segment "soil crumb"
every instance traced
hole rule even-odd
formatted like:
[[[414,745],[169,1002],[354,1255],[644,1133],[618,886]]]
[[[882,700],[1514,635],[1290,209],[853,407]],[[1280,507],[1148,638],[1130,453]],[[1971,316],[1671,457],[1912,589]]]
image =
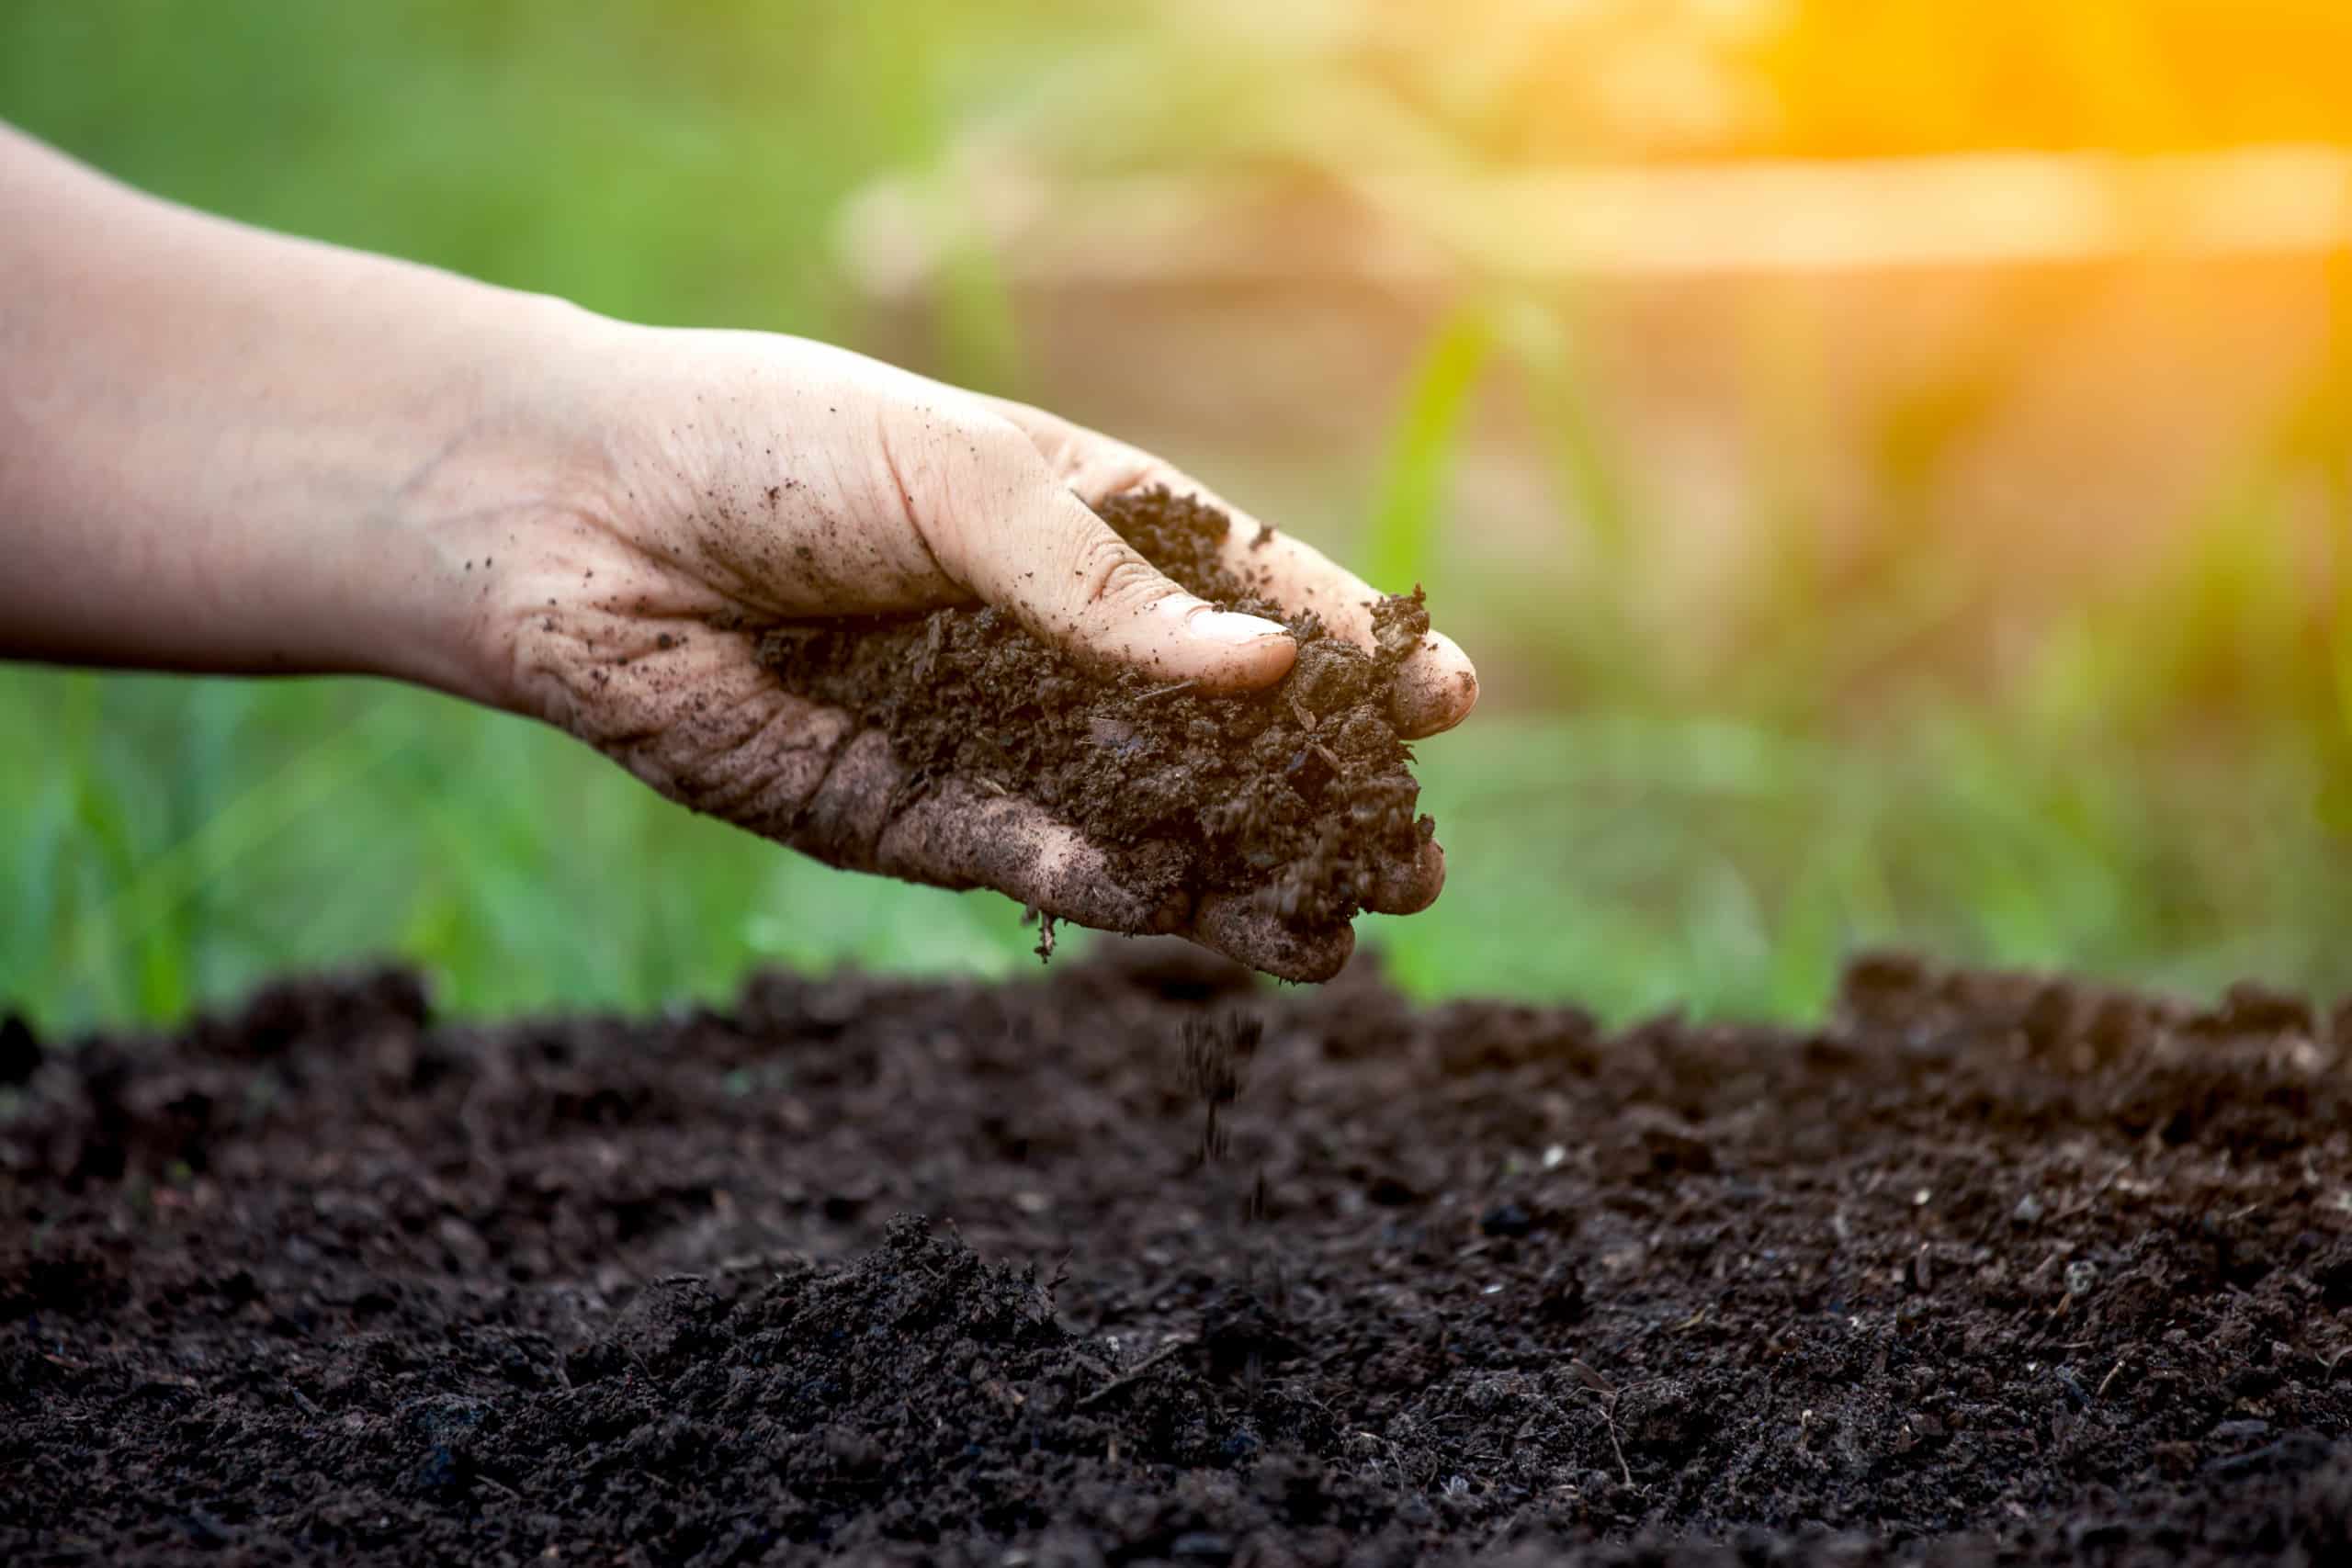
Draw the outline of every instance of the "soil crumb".
[[[1326,628],[1312,613],[1291,614],[1224,558],[1228,514],[1160,488],[1113,497],[1098,513],[1145,557],[1189,591],[1217,604],[1283,622],[1299,643],[1296,663],[1281,682],[1254,694],[1215,695],[1135,671],[1096,669],[1047,647],[995,607],[953,607],[924,614],[797,623],[765,634],[759,657],[794,691],[845,708],[885,733],[919,787],[952,773],[1033,799],[1113,852],[1114,874],[1142,894],[1250,893],[1295,929],[1319,929],[1351,919],[1382,869],[1410,863],[1435,825],[1417,811],[1419,786],[1388,710],[1395,670],[1430,627],[1419,591],[1374,606],[1376,649],[1368,653]]]
[[[1696,1568],[2345,1562],[2352,1536],[2352,1015],[2245,987],[2214,1008],[1888,956],[1856,965],[1832,1023],[1812,1032],[1659,1022],[1609,1032],[1575,1008],[1406,1003],[1363,973],[1317,993],[1257,993],[1180,948],[1129,944],[1008,987],[760,976],[727,1009],[480,1027],[439,1021],[406,974],[281,985],[167,1036],[47,1039],[0,1098],[0,1562],[1385,1563],[1451,1561]],[[1245,1056],[1249,1091],[1230,1104],[1266,1195],[1253,1219],[1203,1200],[1198,1121]],[[1245,1007],[1263,1032],[1241,1052],[1231,1018]]]
[[[1227,1146],[1219,1122],[1220,1110],[1234,1103],[1245,1084],[1249,1065],[1263,1037],[1263,1020],[1247,1013],[1231,1012],[1203,1019],[1187,1019],[1182,1026],[1184,1081],[1205,1111],[1201,1151],[1204,1163],[1223,1157]]]

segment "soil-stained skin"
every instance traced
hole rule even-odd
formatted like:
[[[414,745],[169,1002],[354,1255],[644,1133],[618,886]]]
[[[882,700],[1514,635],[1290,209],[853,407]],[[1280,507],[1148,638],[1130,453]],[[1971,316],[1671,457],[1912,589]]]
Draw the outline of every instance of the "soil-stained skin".
[[[1415,1010],[1359,972],[1319,993],[1266,992],[1187,951],[1126,943],[1017,987],[757,977],[727,1010],[483,1028],[435,1021],[412,976],[280,986],[169,1038],[60,1041],[0,1031],[0,1561],[1391,1562],[1428,1554],[1623,1564],[2333,1562],[2352,1547],[2352,1017],[2249,987],[2211,1010],[2024,976],[1955,975],[1904,958],[1859,964],[1830,1027],[1809,1033],[1660,1022],[1611,1033],[1575,1009],[1467,1002]],[[1202,1164],[1202,1100],[1218,1105],[1227,1159]]]
[[[1238,621],[1168,585],[1090,512],[1086,500],[1186,481],[1133,451],[1030,410],[978,400],[821,345],[796,344],[784,375],[775,341],[747,333],[658,333],[676,349],[663,399],[693,413],[664,432],[630,417],[640,398],[624,399],[575,479],[446,551],[454,645],[480,650],[471,693],[572,732],[673,799],[841,866],[956,889],[989,886],[1047,915],[1114,931],[1174,931],[1290,980],[1323,980],[1348,960],[1357,907],[1408,916],[1436,898],[1445,863],[1417,813],[1397,734],[1442,732],[1473,706],[1478,678],[1412,602],[1385,602],[1290,537],[1233,519],[1192,581],[1255,603],[1276,582],[1322,647],[1311,668],[1335,705],[1277,711],[1264,751],[1186,778],[1168,761],[1174,724],[1249,753],[1250,700],[1217,706],[1208,696],[1300,664],[1297,644],[1268,625],[1240,639],[1193,637],[1181,683],[1167,668],[1170,627]],[[852,691],[807,669],[771,629],[808,619],[974,602],[1008,606],[978,622],[955,610],[950,653],[987,653],[966,686],[1010,700],[1032,668],[996,642],[1000,629],[1135,666],[1110,699],[1158,692],[1153,714],[1125,720],[1073,660],[1050,690],[1083,689],[1104,727],[1021,740],[1038,764],[1029,782],[989,751],[968,777],[942,767],[944,732],[888,734],[872,715],[911,712],[903,664],[878,691]],[[1163,789],[1139,817],[1083,783],[1147,773]],[[1088,804],[1080,826],[1013,782],[1057,785],[1060,804]],[[1355,702],[1356,662],[1377,671],[1385,702]],[[1173,515],[1173,503],[1102,501]],[[471,491],[448,478],[458,515]],[[1217,517],[1202,500],[1183,518]]]
[[[1237,892],[1285,925],[1310,931],[1343,923],[1378,897],[1377,885],[1419,865],[1435,825],[1416,810],[1419,788],[1390,711],[1396,670],[1430,631],[1419,596],[1385,598],[1372,607],[1374,647],[1370,652],[1327,630],[1318,617],[1272,603],[1221,552],[1230,528],[1227,514],[1188,497],[1156,489],[1113,497],[1097,510],[1139,553],[1191,592],[1222,605],[1286,622],[1299,647],[1295,665],[1278,683],[1252,694],[1213,694],[1136,671],[1091,668],[1042,642],[1001,609],[955,606],[922,615],[811,621],[767,634],[760,656],[792,692],[843,709],[888,737],[893,755],[916,783],[950,779],[1035,801],[1104,851],[1111,878],[1150,901]]]

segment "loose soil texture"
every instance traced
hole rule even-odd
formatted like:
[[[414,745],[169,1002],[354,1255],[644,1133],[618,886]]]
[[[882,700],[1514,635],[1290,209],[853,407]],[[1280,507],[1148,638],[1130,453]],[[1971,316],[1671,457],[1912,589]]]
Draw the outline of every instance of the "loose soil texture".
[[[1396,668],[1430,629],[1420,595],[1385,598],[1373,607],[1376,649],[1370,654],[1326,630],[1312,612],[1292,615],[1219,552],[1230,528],[1228,514],[1160,488],[1112,497],[1097,512],[1152,564],[1203,599],[1286,624],[1299,645],[1295,665],[1279,683],[1257,693],[1216,695],[1131,670],[1093,669],[1036,639],[1004,610],[962,606],[910,615],[835,618],[779,628],[763,637],[760,658],[795,692],[843,707],[886,733],[917,784],[953,774],[1035,800],[1111,852],[1114,874],[1139,895],[1251,893],[1284,923],[1307,931],[1350,920],[1382,872],[1411,866],[1435,824],[1415,812],[1419,788],[1388,708]]]
[[[1098,959],[1010,987],[761,976],[728,1010],[480,1027],[435,1022],[409,976],[284,985],[171,1037],[56,1042],[0,1031],[0,1562],[1401,1562],[1432,1556],[1616,1563],[2327,1562],[2352,1553],[2352,1121],[2346,1021],[2249,987],[2214,1010],[1880,958],[1850,975],[1835,1025],[1814,1032],[1658,1023],[1610,1033],[1579,1011],[1472,1002],[1418,1010],[1361,974],[1318,994],[1274,993],[1157,945],[1114,943]]]

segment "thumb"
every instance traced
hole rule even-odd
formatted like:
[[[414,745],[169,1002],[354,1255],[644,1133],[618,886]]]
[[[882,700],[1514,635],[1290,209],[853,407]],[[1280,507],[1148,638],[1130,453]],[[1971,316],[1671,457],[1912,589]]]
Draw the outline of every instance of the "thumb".
[[[1084,659],[1140,669],[1170,681],[1195,681],[1209,690],[1250,690],[1279,680],[1295,661],[1296,646],[1283,626],[1271,619],[1223,610],[1189,592],[1149,563],[1069,491],[1042,473],[1035,482],[1019,487],[1000,513],[966,532],[963,578],[968,587],[990,603],[1012,611],[1033,633]]]

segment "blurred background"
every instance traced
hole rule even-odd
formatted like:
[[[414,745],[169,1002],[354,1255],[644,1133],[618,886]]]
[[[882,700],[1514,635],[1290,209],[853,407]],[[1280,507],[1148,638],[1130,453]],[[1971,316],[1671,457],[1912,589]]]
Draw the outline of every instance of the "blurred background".
[[[1420,752],[1453,876],[1430,914],[1358,928],[1413,990],[1580,998],[1604,1011],[1812,1016],[1849,950],[1887,942],[2208,992],[2242,975],[2331,992],[2352,988],[2352,12],[2336,0],[1191,0],[1148,5],[1047,0],[17,0],[0,9],[0,116],[152,190],[256,222],[409,256],[639,320],[809,333],[1039,402],[1145,443],[1397,590],[1420,581],[1486,679],[1473,723]],[[0,998],[51,1026],[173,1015],[273,971],[390,952],[427,966],[458,1008],[637,1007],[725,993],[751,962],[1007,974],[1035,966],[1013,907],[831,874],[678,811],[552,732],[368,682],[191,682],[0,669]]]

